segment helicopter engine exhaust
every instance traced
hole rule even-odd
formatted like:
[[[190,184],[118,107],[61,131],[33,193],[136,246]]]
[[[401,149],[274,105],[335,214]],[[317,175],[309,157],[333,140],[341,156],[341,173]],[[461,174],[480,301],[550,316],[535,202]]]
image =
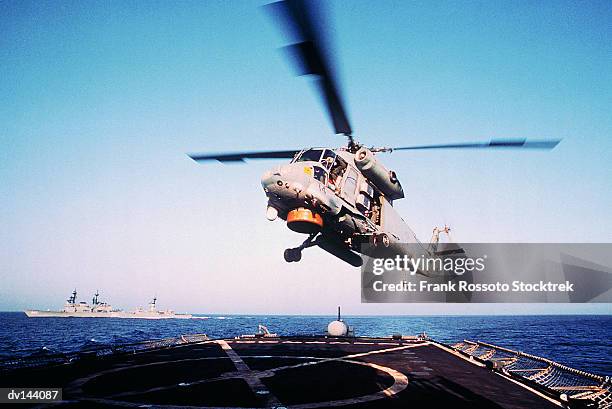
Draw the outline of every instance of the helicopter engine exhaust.
[[[321,231],[323,224],[323,220],[320,214],[306,208],[300,207],[301,208],[294,209],[288,212],[287,217],[287,226],[292,230],[299,233],[313,234]]]
[[[379,162],[371,151],[365,147],[361,147],[356,153],[355,158],[355,163],[357,167],[382,193],[386,195],[389,200],[395,200],[404,198],[404,193],[401,185],[394,171],[389,171]]]

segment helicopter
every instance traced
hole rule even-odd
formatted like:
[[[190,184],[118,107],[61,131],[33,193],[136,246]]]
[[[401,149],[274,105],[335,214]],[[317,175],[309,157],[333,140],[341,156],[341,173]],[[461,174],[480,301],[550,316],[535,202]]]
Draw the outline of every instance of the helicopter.
[[[394,208],[394,202],[404,198],[404,192],[396,172],[387,168],[379,158],[378,154],[398,151],[448,149],[532,149],[549,150],[558,145],[559,140],[495,139],[484,142],[467,142],[396,147],[367,147],[356,140],[345,107],[331,56],[329,43],[320,24],[323,20],[322,7],[312,2],[301,0],[284,0],[264,6],[295,41],[285,48],[298,69],[298,75],[312,76],[330,120],[335,134],[346,136],[347,144],[338,148],[318,147],[279,151],[251,151],[245,152],[188,154],[196,162],[218,161],[222,163],[243,162],[247,159],[290,159],[289,163],[283,164],[265,172],[260,181],[268,200],[266,214],[267,220],[283,219],[289,229],[308,236],[300,246],[284,250],[284,259],[288,262],[300,262],[303,249],[317,246],[355,267],[363,265],[362,245],[366,244],[385,248],[397,243],[421,244],[415,234]],[[430,254],[435,250],[423,245],[423,252]]]

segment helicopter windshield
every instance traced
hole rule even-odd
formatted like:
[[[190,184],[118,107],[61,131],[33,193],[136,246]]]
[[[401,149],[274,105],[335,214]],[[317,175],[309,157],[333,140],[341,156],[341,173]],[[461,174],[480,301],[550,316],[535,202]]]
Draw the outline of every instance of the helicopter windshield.
[[[322,157],[321,162],[328,170],[330,170],[335,160],[337,155],[334,151],[329,149],[325,149],[325,150]]]
[[[296,158],[295,162],[299,162],[310,161],[318,162],[320,161],[323,150],[321,149],[310,149],[301,153],[297,159]]]
[[[314,166],[314,173],[313,177],[320,182],[324,184],[326,183],[327,173],[327,171],[323,168],[319,166]]]

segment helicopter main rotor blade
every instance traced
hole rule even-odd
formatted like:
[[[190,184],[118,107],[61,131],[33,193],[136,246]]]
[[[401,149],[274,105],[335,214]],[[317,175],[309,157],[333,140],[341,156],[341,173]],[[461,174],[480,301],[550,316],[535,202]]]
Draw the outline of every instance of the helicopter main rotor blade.
[[[229,153],[207,154],[187,154],[190,158],[197,162],[215,161],[224,162],[244,162],[245,159],[292,159],[301,150],[287,150],[283,151],[262,151],[240,152]]]
[[[313,75],[317,77],[316,83],[331,120],[336,134],[344,134],[350,137],[352,131],[336,78],[332,61],[329,52],[329,43],[324,36],[322,7],[310,1],[300,0],[286,0],[269,4],[265,6],[272,16],[282,22],[287,32],[295,43],[286,47],[299,70],[299,75]]]
[[[487,142],[468,142],[444,144],[423,145],[419,145],[403,147],[397,147],[388,149],[388,151],[405,150],[418,150],[441,149],[494,149],[507,148],[530,149],[550,150],[557,146],[560,143],[561,139],[541,140],[513,139],[493,139]]]

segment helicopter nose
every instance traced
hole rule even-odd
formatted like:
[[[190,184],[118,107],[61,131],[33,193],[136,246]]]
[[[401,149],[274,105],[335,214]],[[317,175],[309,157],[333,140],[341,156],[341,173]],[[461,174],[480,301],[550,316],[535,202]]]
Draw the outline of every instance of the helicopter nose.
[[[281,171],[280,166],[276,168],[272,169],[265,172],[262,176],[261,181],[262,187],[263,187],[265,191],[266,189],[280,181],[282,185],[282,182],[280,178],[281,176]]]
[[[268,170],[263,174],[261,178],[261,182],[264,187],[271,178],[273,174],[272,171]]]
[[[261,180],[262,187],[267,195],[273,195],[279,198],[295,199],[301,194],[308,185],[307,175],[302,172],[296,172],[295,168],[290,165],[283,165],[264,173]]]

